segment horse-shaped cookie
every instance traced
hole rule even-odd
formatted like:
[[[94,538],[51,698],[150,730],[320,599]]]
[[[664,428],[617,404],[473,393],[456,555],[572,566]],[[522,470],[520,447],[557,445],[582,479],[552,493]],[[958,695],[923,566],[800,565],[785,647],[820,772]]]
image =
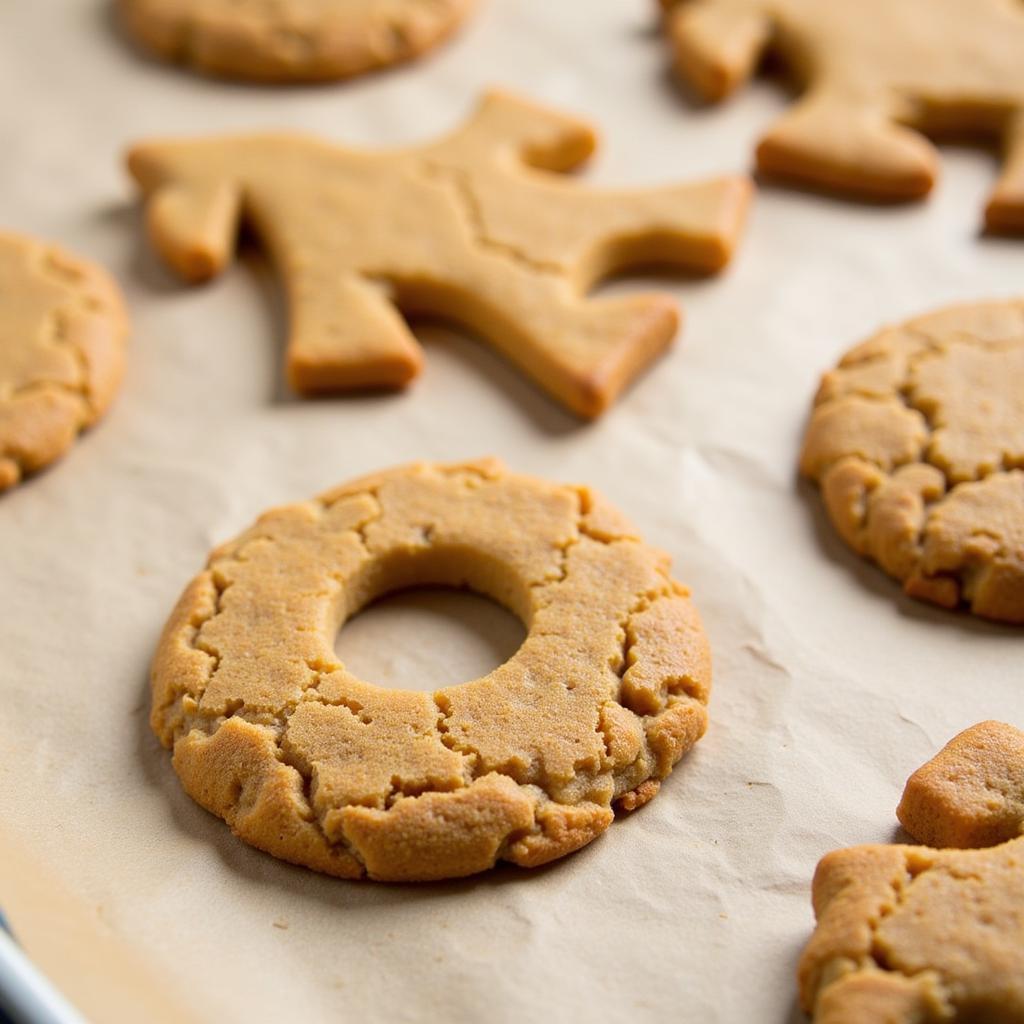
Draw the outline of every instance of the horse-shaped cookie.
[[[936,180],[936,151],[921,134],[981,137],[1004,144],[1004,170],[987,206],[986,219],[990,230],[1024,232],[1024,5],[1017,0],[662,0],[680,74],[706,99],[719,101],[751,77],[764,50],[779,54],[804,91],[796,106],[772,127],[758,145],[757,160],[762,172],[820,187],[887,200],[912,199],[928,193]]]
[[[819,924],[800,962],[801,1003],[817,1024],[936,1024],[959,1021],[1024,1021],[1024,732],[999,722],[985,722],[964,731],[909,779],[897,813],[908,833],[931,846],[872,845],[836,851],[822,859],[814,877],[813,900]]]
[[[129,167],[148,198],[148,229],[163,258],[184,278],[196,282],[218,274],[229,260],[241,219],[250,223],[270,251],[289,292],[291,323],[286,365],[291,383],[300,393],[402,387],[421,371],[421,350],[398,311],[449,317],[482,336],[571,410],[584,417],[595,417],[671,342],[679,327],[676,303],[661,293],[587,299],[585,292],[599,279],[636,264],[669,263],[697,272],[717,271],[729,260],[742,225],[751,187],[744,177],[727,177],[699,184],[623,191],[591,190],[557,174],[579,165],[595,148],[595,135],[586,124],[501,93],[490,93],[465,125],[438,143],[390,152],[355,152],[303,136],[275,135],[141,144],[130,152]]]

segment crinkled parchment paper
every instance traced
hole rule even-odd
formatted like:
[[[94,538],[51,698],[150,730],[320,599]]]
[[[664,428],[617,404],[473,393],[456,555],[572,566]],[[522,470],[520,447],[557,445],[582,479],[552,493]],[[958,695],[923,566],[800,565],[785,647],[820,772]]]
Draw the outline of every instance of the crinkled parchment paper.
[[[796,453],[817,378],[848,346],[880,325],[947,302],[1024,292],[1024,243],[977,236],[993,162],[985,154],[947,149],[942,183],[929,203],[895,208],[862,206],[764,187],[736,263],[718,280],[659,279],[687,308],[682,341],[600,423],[581,427],[484,346],[444,329],[426,328],[427,372],[407,394],[296,402],[281,384],[283,308],[272,272],[251,254],[206,288],[176,283],[147,251],[120,152],[139,137],[288,127],[372,147],[429,138],[455,125],[484,86],[500,84],[595,119],[607,140],[588,176],[599,183],[651,183],[745,169],[754,138],[785,101],[764,83],[717,109],[697,109],[672,85],[648,0],[489,0],[455,43],[414,66],[340,86],[274,89],[211,82],[142,58],[120,39],[102,0],[7,0],[0,29],[0,224],[61,241],[112,268],[126,289],[134,324],[127,383],[111,415],[56,468],[0,499],[0,833],[17,853],[0,858],[0,899],[31,954],[97,1022],[152,1020],[135,978],[184,1021],[566,1021],[786,1022],[794,1018],[794,963],[812,925],[808,886],[817,858],[831,848],[894,836],[894,809],[905,777],[956,731],[989,716],[1024,724],[1024,635],[904,600],[896,585],[852,556],[826,526],[815,494],[795,479]],[[170,607],[211,546],[235,534],[268,506],[305,497],[353,476],[414,458],[458,459],[491,452],[525,472],[596,485],[675,559],[676,576],[692,585],[714,644],[716,676],[709,733],[652,802],[577,855],[539,872],[504,870],[454,884],[405,887],[344,883],[288,866],[246,847],[185,796],[147,725],[147,663]],[[410,624],[394,638],[393,678],[448,656],[439,632]],[[73,894],[75,927],[96,940],[61,944],[62,902],[30,898],[40,887]],[[111,950],[99,985],[94,948]]]

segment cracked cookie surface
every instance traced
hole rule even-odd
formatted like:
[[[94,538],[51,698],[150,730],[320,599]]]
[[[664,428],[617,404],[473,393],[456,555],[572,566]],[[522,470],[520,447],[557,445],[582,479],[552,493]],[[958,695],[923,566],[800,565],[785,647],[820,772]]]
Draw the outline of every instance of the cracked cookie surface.
[[[74,442],[79,433],[99,420],[112,400],[122,377],[127,318],[118,288],[106,272],[50,244],[7,233],[0,233],[0,493],[18,483],[25,475],[41,469],[59,458]]]
[[[118,0],[122,22],[136,40],[160,56],[210,74],[257,81],[322,81],[349,77],[413,59],[449,37],[471,13],[475,0]]]
[[[923,846],[862,846],[828,854],[818,865],[812,890],[818,926],[801,959],[799,974],[802,1007],[819,1024],[859,1024],[883,1020],[891,1024],[941,1024],[958,1021],[1024,1022],[1024,732],[1002,723],[988,721],[963,732],[909,780],[897,814],[914,839],[955,847],[998,843],[986,849],[934,849]]]
[[[149,235],[168,264],[187,280],[204,280],[222,271],[234,246],[240,218],[250,223],[268,248],[286,287],[290,309],[290,334],[286,359],[290,384],[301,393],[403,387],[421,371],[421,349],[399,313],[436,315],[455,321],[487,341],[578,416],[595,417],[672,341],[678,329],[678,310],[669,295],[653,294],[587,298],[585,293],[598,279],[633,265],[660,261],[710,273],[727,263],[739,236],[750,192],[748,180],[734,177],[688,185],[634,190],[591,190],[560,174],[583,162],[596,145],[592,129],[582,122],[502,93],[489,93],[465,125],[437,143],[385,153],[351,151],[307,137],[266,135],[237,138],[143,143],[129,154],[129,166],[147,198]]]
[[[834,191],[883,200],[913,199],[930,192],[937,175],[937,153],[923,135],[984,138],[1004,145],[1004,169],[986,209],[986,221],[990,230],[1024,232],[1024,5],[1018,0],[691,0],[661,0],[680,73],[707,100],[722,100],[753,75],[764,50],[779,55],[803,92],[795,106],[762,137],[757,150],[758,167],[763,173]]]
[[[1012,623],[1024,623],[1024,300],[953,307],[884,330],[850,352],[822,380],[801,455],[801,472],[819,482],[830,518],[847,544],[901,581],[908,595],[951,608],[965,602],[979,616]]]
[[[242,536],[213,552],[206,570],[190,583],[165,628],[152,668],[152,723],[188,793],[249,843],[284,859],[342,877],[418,881],[469,875],[503,860],[534,867],[569,853],[598,837],[612,823],[614,806],[630,810],[650,800],[674,765],[705,731],[711,654],[688,591],[669,576],[668,557],[644,544],[620,514],[587,488],[555,485],[510,473],[496,460],[458,465],[417,464],[356,481],[311,501],[270,511]],[[384,593],[425,583],[469,587],[519,615],[528,633],[516,655],[483,678],[428,693],[384,689],[350,674],[334,653],[334,635],[346,619]]]

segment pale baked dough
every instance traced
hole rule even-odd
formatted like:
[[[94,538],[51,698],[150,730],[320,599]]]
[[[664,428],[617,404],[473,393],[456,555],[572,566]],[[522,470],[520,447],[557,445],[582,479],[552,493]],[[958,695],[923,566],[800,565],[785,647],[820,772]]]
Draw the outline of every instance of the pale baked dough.
[[[819,482],[830,517],[847,544],[900,580],[907,594],[951,608],[966,602],[977,615],[1013,623],[1024,623],[1024,301],[1007,301],[949,308],[884,330],[846,355],[837,369],[824,375],[801,453],[801,472]]]
[[[439,44],[464,22],[475,5],[475,0],[117,0],[123,24],[138,42],[166,59],[190,66],[205,73],[260,82],[319,81],[345,78],[412,59]]]
[[[1024,732],[1002,723],[986,722],[962,733],[909,780],[898,814],[913,838],[951,846],[999,843],[987,849],[943,850],[911,846],[863,846],[830,853],[818,865],[812,890],[818,926],[802,957],[799,970],[801,1003],[817,1024],[942,1024],[949,1022],[1019,1024],[1024,1017]]]
[[[673,263],[695,271],[717,271],[728,261],[740,233],[750,192],[748,180],[731,176],[701,184],[622,191],[595,191],[552,171],[567,171],[584,161],[596,144],[588,124],[505,94],[491,92],[464,126],[439,142],[389,153],[356,152],[301,136],[273,135],[143,144],[132,149],[128,164],[148,200],[148,227],[155,245],[169,265],[187,280],[200,281],[220,273],[233,251],[240,218],[250,222],[273,256],[289,296],[291,325],[286,364],[291,385],[301,393],[403,387],[421,370],[422,352],[398,311],[446,316],[482,336],[556,398],[581,416],[596,416],[673,340],[679,324],[676,303],[666,294],[645,294],[587,299],[584,292],[600,277],[638,263]]]
[[[704,733],[711,674],[708,643],[687,590],[668,576],[668,557],[644,544],[624,519],[592,491],[511,474],[491,460],[457,465],[418,464],[356,481],[312,501],[267,512],[248,532],[214,552],[205,571],[189,584],[165,629],[152,668],[152,723],[190,796],[228,822],[238,836],[275,856],[341,877],[419,881],[472,874],[503,860],[534,867],[583,847],[610,826],[615,804],[630,810],[651,799],[676,762]],[[526,624],[528,636],[515,656],[482,679],[429,693],[384,689],[350,675],[335,655],[333,641],[340,624],[377,596],[396,589],[426,583],[470,587],[509,608]]]
[[[1024,5],[1017,0],[662,0],[679,71],[700,94],[711,101],[724,98],[752,76],[765,49],[779,54],[803,91],[797,105],[770,129],[758,145],[757,160],[761,172],[843,192],[887,200],[914,199],[930,191],[938,174],[935,148],[920,134],[981,138],[1002,143],[1005,150],[1003,172],[986,208],[986,220],[990,230],[1024,232]]]
[[[0,492],[18,483],[25,474],[37,471],[60,457],[72,444],[80,432],[96,422],[107,409],[121,381],[128,324],[120,292],[107,272],[52,245],[10,233],[0,233]]]

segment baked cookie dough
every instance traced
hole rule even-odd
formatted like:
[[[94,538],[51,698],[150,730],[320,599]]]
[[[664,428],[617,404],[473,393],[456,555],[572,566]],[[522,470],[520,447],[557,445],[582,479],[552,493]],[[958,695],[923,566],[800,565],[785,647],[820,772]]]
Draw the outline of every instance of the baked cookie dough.
[[[848,353],[836,369],[824,375],[804,442],[800,471],[820,484],[830,518],[845,541],[903,583],[906,594],[950,608],[966,603],[979,616],[1012,623],[1024,623],[1024,300],[953,307],[888,328]]]
[[[0,492],[14,486],[25,476],[54,462],[72,445],[79,433],[97,421],[108,407],[121,381],[128,324],[120,292],[106,272],[50,244],[0,231]]]
[[[667,556],[645,545],[617,512],[587,488],[554,485],[508,472],[495,460],[455,465],[417,464],[355,481],[311,501],[267,512],[249,531],[213,552],[206,569],[189,584],[165,628],[152,668],[152,723],[188,793],[250,844],[286,860],[341,877],[401,881],[466,876],[505,860],[531,868],[577,850],[609,828],[615,805],[631,810],[652,798],[674,764],[704,733],[711,674],[708,642],[687,590],[670,577]],[[423,583],[468,587],[506,606],[524,621],[528,636],[513,658],[483,678],[428,693],[384,689],[350,674],[333,651],[339,625],[379,595]]]
[[[437,45],[460,26],[472,11],[475,0],[117,0],[123,24],[138,42],[166,59],[191,66],[204,73],[240,79],[272,82],[321,81],[345,78],[412,59]]]
[[[230,258],[241,217],[250,222],[269,249],[287,288],[291,324],[286,361],[290,384],[302,394],[404,386],[422,370],[422,351],[397,310],[453,319],[488,341],[563,404],[581,416],[595,417],[672,341],[678,330],[678,309],[670,295],[646,294],[588,299],[585,293],[600,277],[637,264],[661,262],[710,273],[727,264],[741,230],[751,189],[746,178],[728,177],[697,184],[623,191],[591,190],[560,174],[581,164],[596,145],[589,125],[503,93],[491,92],[462,127],[437,143],[385,153],[351,151],[304,136],[271,135],[141,144],[129,154],[129,167],[147,198],[149,235],[167,263],[187,280],[198,281],[218,275]]]
[[[817,928],[802,957],[799,969],[801,1004],[817,1024],[945,1024],[949,1022],[1024,1022],[1024,732],[999,722],[985,722],[962,733],[909,780],[897,814],[914,839],[959,849],[938,850],[923,846],[861,846],[828,854],[819,864],[812,885]]]
[[[983,137],[1002,144],[1005,151],[1003,172],[986,208],[987,227],[1004,232],[1024,232],[1024,5],[1016,0],[661,0],[680,73],[707,100],[722,100],[752,76],[765,49],[779,54],[803,91],[797,105],[764,135],[757,149],[757,166],[765,174],[844,193],[882,200],[910,200],[929,193],[937,177],[937,153],[922,135]]]

